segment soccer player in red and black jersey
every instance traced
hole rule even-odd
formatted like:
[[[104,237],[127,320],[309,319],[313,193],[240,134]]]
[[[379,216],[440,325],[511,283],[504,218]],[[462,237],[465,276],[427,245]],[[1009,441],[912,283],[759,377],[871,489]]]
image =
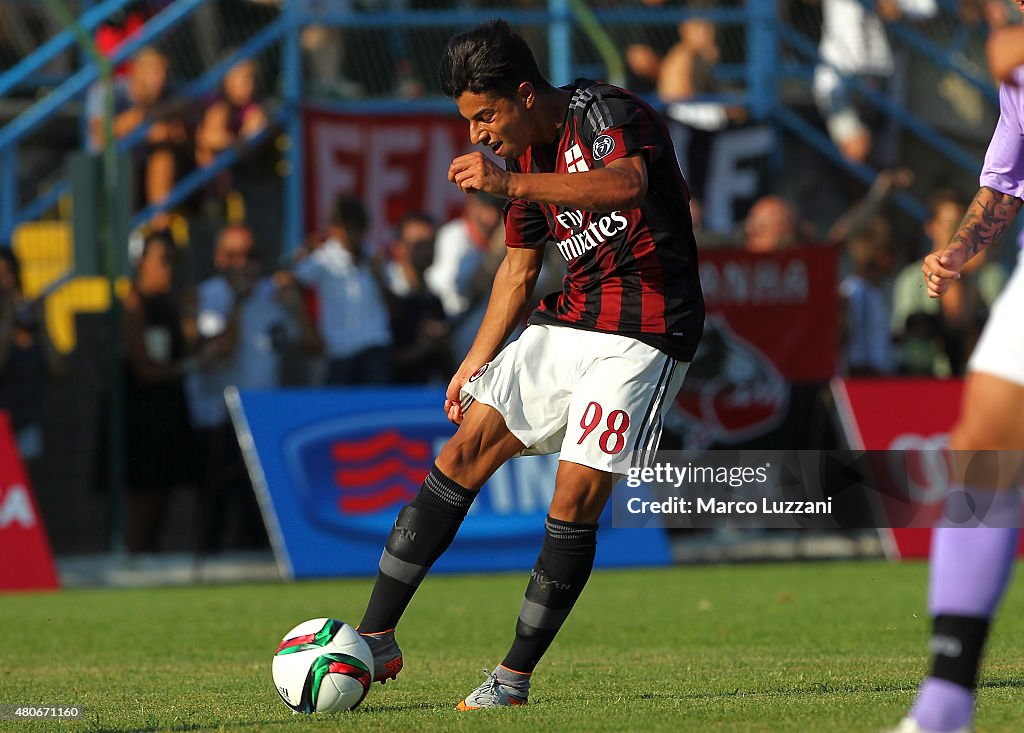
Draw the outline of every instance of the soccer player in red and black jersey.
[[[455,158],[448,178],[468,193],[479,191],[506,198],[507,254],[494,279],[489,306],[474,343],[447,389],[445,411],[460,428],[440,453],[418,496],[400,512],[380,560],[378,579],[359,629],[375,654],[375,680],[393,679],[404,664],[393,631],[422,578],[451,542],[479,489],[502,463],[517,455],[561,452],[541,553],[531,574],[509,652],[484,683],[458,705],[464,710],[526,703],[532,672],[571,610],[591,573],[596,547],[597,522],[618,477],[651,461],[660,437],[663,418],[678,391],[701,336],[704,313],[687,191],[665,123],[650,106],[626,90],[584,79],[556,89],[540,73],[528,45],[500,19],[451,38],[441,60],[440,85],[469,122],[471,142],[487,147],[506,162],[503,169],[481,151]],[[518,340],[501,349],[524,315],[547,246],[556,246],[568,264],[563,290],[545,297]]]

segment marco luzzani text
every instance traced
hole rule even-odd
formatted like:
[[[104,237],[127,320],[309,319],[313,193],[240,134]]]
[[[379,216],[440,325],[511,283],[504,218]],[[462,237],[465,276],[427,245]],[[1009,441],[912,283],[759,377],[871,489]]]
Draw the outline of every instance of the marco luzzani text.
[[[711,495],[689,497],[673,496],[653,501],[633,496],[625,503],[629,514],[729,515],[832,515],[832,498],[814,501],[802,500],[785,500],[763,496],[758,499],[727,499]],[[626,485],[630,488],[653,483],[664,487],[671,486],[677,489],[685,486],[692,490],[699,485],[736,489],[768,484],[770,463],[757,466],[705,466],[689,463],[683,466],[657,463],[651,467],[631,468],[627,474]]]

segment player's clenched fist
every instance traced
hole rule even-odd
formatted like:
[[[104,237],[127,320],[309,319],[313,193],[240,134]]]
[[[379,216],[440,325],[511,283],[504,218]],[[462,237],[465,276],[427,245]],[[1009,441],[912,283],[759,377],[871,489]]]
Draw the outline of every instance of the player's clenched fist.
[[[925,279],[929,297],[936,298],[941,297],[948,289],[952,281],[960,277],[959,270],[964,266],[965,258],[961,249],[950,248],[945,250],[927,255],[922,266],[922,273]]]
[[[463,415],[461,403],[461,390],[468,380],[468,376],[464,375],[461,370],[454,375],[446,391],[446,398],[444,404],[444,410],[449,421],[456,425],[461,425],[463,419]]]
[[[449,180],[457,184],[465,192],[482,191],[503,198],[509,197],[508,186],[510,174],[498,166],[481,152],[473,152],[458,157],[453,160],[448,173]]]

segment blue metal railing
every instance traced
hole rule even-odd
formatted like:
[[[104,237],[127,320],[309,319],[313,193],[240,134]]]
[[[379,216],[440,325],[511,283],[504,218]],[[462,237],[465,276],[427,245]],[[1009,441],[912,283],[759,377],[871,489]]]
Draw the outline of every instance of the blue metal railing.
[[[240,60],[251,57],[263,51],[282,37],[287,29],[284,19],[279,19],[267,25],[229,55],[209,69],[200,77],[185,87],[181,93],[186,97],[197,98],[215,89],[229,68]],[[238,156],[237,152],[224,156],[224,163],[220,159],[212,165],[195,172],[196,176],[180,181],[181,192],[177,192],[159,207],[147,207],[145,218],[140,211],[133,220],[135,225],[140,224],[159,211],[173,208],[201,186],[211,180],[215,175],[236,162]],[[55,206],[61,197],[70,191],[69,180],[65,178],[58,181],[48,190],[29,203],[19,212],[11,214],[14,224],[37,219]],[[144,139],[152,124],[151,120],[141,124],[130,133],[116,142],[120,151],[130,150]],[[277,112],[275,122],[282,123],[284,115],[284,110]],[[2,231],[0,226],[0,241],[4,241]],[[0,215],[0,222],[7,220]]]
[[[63,83],[0,130],[0,242],[10,242],[14,227],[21,222],[30,220],[25,213],[41,211],[38,201],[30,202],[26,209],[18,212],[19,200],[16,170],[16,150],[18,143],[49,119],[70,101],[85,93],[89,86],[97,81],[99,74],[97,67],[91,63],[84,66]],[[206,0],[177,0],[147,22],[139,33],[124,42],[111,57],[112,63],[118,64],[128,59],[141,48],[176,26]],[[3,75],[23,76],[25,73],[20,65]],[[59,195],[52,190],[42,195],[55,201]],[[122,7],[116,2],[109,5],[108,9]],[[22,61],[37,63],[31,56]],[[102,5],[95,7],[91,13],[103,9]]]
[[[239,61],[257,55],[281,39],[287,29],[286,20],[282,17],[264,27],[229,55],[211,67],[197,79],[184,87],[179,92],[183,99],[197,99],[215,90],[222,80],[227,71]],[[141,124],[117,143],[119,150],[130,150],[144,139],[152,123],[148,122]]]
[[[34,73],[40,69],[61,53],[76,46],[76,39],[72,30],[65,30],[47,41],[11,69],[0,76],[0,98],[32,78]],[[91,33],[112,14],[127,7],[134,0],[107,0],[85,11],[79,18],[79,23],[87,33]]]
[[[779,124],[799,137],[838,167],[842,167],[860,181],[869,185],[874,182],[878,172],[866,164],[852,162],[844,158],[828,136],[791,109],[780,106],[773,113]],[[929,215],[927,207],[917,198],[904,191],[897,191],[892,196],[893,200],[900,209],[919,221],[924,221]]]
[[[99,79],[98,69],[92,64],[87,64],[44,98],[35,104],[0,131],[0,150],[17,143],[71,100],[84,93],[90,85]],[[139,33],[126,40],[111,57],[112,64],[116,65],[126,61],[139,50],[175,26],[190,15],[196,8],[208,0],[177,0],[148,22]],[[7,73],[17,73],[17,69]]]
[[[751,98],[751,110],[755,119],[766,119],[775,108],[779,107],[777,78],[775,72],[778,66],[779,44],[777,36],[779,28],[777,3],[752,1],[747,3],[750,10],[750,24],[748,28],[748,53],[747,74],[748,88]]]
[[[957,64],[950,58],[950,54],[933,41],[912,26],[902,22],[887,23],[888,31],[905,46],[910,47],[940,69],[954,72],[982,93],[991,104],[998,104],[998,94],[989,79],[977,75],[974,71]],[[955,17],[959,15],[960,9],[946,2],[944,10]],[[876,3],[872,0],[858,0],[870,12],[874,12]]]
[[[970,172],[977,172],[980,163],[975,156],[968,153],[951,140],[929,126],[915,114],[897,104],[894,100],[882,93],[870,88],[855,76],[844,77],[844,83],[848,84],[869,102],[915,134],[939,153],[949,158],[952,162]],[[823,63],[816,47],[803,35],[788,27],[781,27],[780,36],[797,51],[818,63]],[[832,68],[838,73],[838,69]]]
[[[304,210],[303,128],[298,112],[302,97],[302,63],[299,39],[302,19],[295,4],[290,2],[285,9],[287,31],[284,39],[282,58],[283,99],[285,108],[289,113],[286,130],[289,147],[286,152],[287,170],[284,180],[284,218],[282,232],[286,252],[293,252],[304,243],[305,233],[302,218]]]

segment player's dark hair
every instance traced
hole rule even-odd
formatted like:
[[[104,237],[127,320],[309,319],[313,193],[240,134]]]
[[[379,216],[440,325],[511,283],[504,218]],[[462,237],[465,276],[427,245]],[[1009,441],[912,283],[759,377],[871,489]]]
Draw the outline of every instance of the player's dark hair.
[[[539,88],[550,88],[550,84],[539,71],[534,55],[523,37],[512,31],[507,22],[498,19],[480,25],[467,32],[452,37],[442,55],[439,70],[439,78],[441,89],[446,96],[456,99],[466,92],[481,94],[488,93],[507,98],[513,97],[521,83],[528,82]]]

